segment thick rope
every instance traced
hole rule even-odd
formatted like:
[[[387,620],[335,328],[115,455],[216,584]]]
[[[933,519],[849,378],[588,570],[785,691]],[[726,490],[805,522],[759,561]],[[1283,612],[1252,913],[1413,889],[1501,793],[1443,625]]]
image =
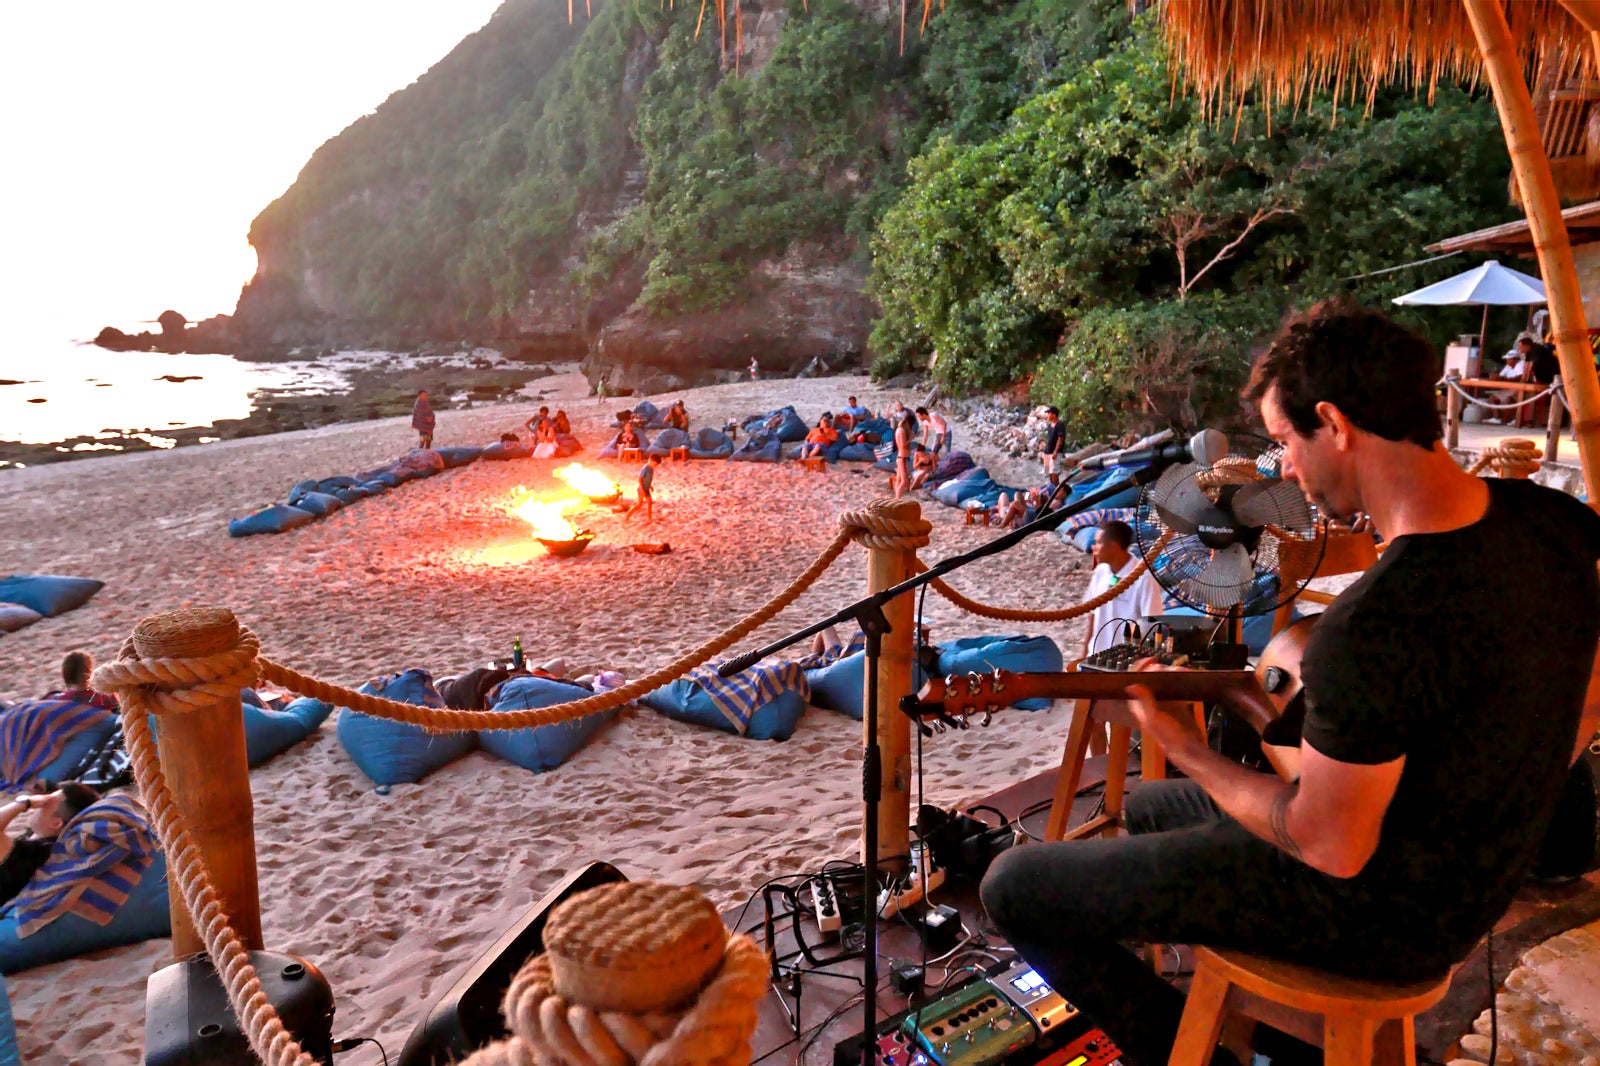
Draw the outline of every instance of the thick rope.
[[[998,620],[1033,622],[1052,622],[1069,620],[1091,612],[1114,599],[1127,589],[1125,583],[1136,580],[1148,570],[1150,559],[1160,554],[1175,533],[1168,529],[1156,542],[1131,572],[1104,593],[1074,606],[1055,610],[1034,610],[1000,607],[979,602],[956,591],[942,579],[935,579],[931,584],[934,589],[956,606],[978,616]],[[915,572],[920,573],[928,569],[919,559],[913,562]]]
[[[1542,450],[1529,440],[1517,438],[1504,440],[1499,446],[1483,449],[1474,463],[1468,470],[1469,474],[1475,475],[1491,465],[1497,475],[1504,478],[1526,478],[1541,468]]]

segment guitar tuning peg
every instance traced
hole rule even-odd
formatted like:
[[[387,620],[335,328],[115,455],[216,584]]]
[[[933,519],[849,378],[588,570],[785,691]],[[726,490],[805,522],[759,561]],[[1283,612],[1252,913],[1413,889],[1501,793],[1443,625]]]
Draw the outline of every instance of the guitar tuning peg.
[[[988,727],[993,719],[993,713],[992,708],[986,707],[980,724],[984,727]]]
[[[991,691],[997,694],[1003,692],[1006,687],[1004,672],[997,668],[993,674],[991,686]]]
[[[975,697],[980,695],[983,691],[984,685],[986,679],[974,672],[967,675],[967,687],[969,694]]]

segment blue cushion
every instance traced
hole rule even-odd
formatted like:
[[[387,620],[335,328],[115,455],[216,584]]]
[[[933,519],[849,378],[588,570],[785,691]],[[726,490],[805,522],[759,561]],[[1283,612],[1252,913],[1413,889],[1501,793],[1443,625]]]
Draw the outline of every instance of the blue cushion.
[[[341,509],[345,505],[336,496],[320,492],[311,492],[302,496],[295,506],[299,509],[320,517]]]
[[[477,460],[483,451],[482,447],[460,446],[461,447],[441,448],[436,450],[443,461],[446,469],[452,469],[467,465]]]
[[[642,697],[640,702],[670,718],[735,734],[739,729],[713,703],[699,683],[685,679],[679,679]],[[807,706],[806,696],[793,690],[784,690],[776,699],[757,708],[752,714],[744,737],[755,740],[786,740],[792,735]]]
[[[335,729],[341,744],[364,773],[379,786],[415,782],[472,750],[476,743],[476,734],[469,732],[431,733],[420,726],[378,718],[341,707]],[[358,691],[367,694],[378,694],[392,700],[439,708],[445,706],[426,670],[412,669],[399,674],[366,682]]]
[[[731,461],[776,463],[781,461],[782,442],[777,438],[765,435],[760,435],[752,438],[729,456]]]
[[[697,433],[688,453],[693,459],[725,459],[732,455],[735,447],[731,439],[725,434],[710,427],[703,427]]]
[[[104,582],[88,578],[45,575],[11,575],[0,579],[0,603],[20,604],[46,617],[52,617],[77,608],[89,600],[104,586]]]
[[[500,461],[529,457],[532,453],[532,449],[525,444],[519,442],[515,444],[504,442],[495,442],[483,448],[480,454],[481,460],[494,461]]]
[[[331,494],[347,505],[369,497],[374,494],[371,490],[363,486],[358,486],[338,488]]]
[[[837,711],[859,721],[864,715],[865,651],[838,659],[831,664],[805,672],[811,691],[810,702],[812,706]],[[913,690],[920,689],[927,676],[919,665],[914,668]],[[887,713],[890,708],[880,698],[880,714]]]
[[[886,418],[872,418],[855,425],[852,430],[852,435],[859,433],[876,434],[881,444],[885,439],[892,438],[893,433],[890,421]]]
[[[381,495],[388,492],[393,486],[381,480],[373,480],[362,483],[359,487],[367,493],[369,497]]]
[[[0,1066],[22,1066],[20,1052],[18,1047],[13,1013],[4,981],[0,979]]]
[[[800,418],[792,405],[760,415],[756,415],[746,419],[742,425],[746,432],[755,434],[770,433],[783,443],[793,443],[803,441],[810,430],[807,424]],[[767,430],[765,424],[777,415],[780,421],[775,429]]]
[[[965,501],[983,495],[996,487],[996,483],[988,474],[987,470],[980,467],[969,471],[966,475],[946,482],[931,492],[931,497],[936,501],[946,506],[957,507],[964,505]]]
[[[876,462],[875,450],[873,446],[864,443],[846,445],[839,452],[838,458],[843,461],[860,462]]]
[[[653,442],[644,450],[646,454],[654,454],[664,458],[668,456],[673,448],[688,447],[690,439],[687,433],[675,428],[667,428],[662,430],[655,438]]]
[[[51,963],[79,957],[90,953],[171,935],[166,861],[159,853],[108,925],[102,926],[76,914],[66,912],[25,938],[18,938],[16,914],[8,912],[0,920],[0,974],[10,975]]]
[[[308,697],[302,697],[293,701],[280,711],[244,702],[243,712],[248,764],[255,767],[304,739],[324,721],[332,711],[331,705]]]
[[[1063,658],[1059,648],[1050,637],[1012,635],[970,637],[940,644],[937,668],[938,674],[990,673],[997,668],[1013,672],[1060,672],[1063,667]],[[1047,708],[1053,703],[1050,699],[1038,698],[1021,701],[1011,705],[1023,710],[1038,710]]]
[[[363,478],[362,484],[370,490],[379,485],[382,489],[392,489],[401,484],[401,479],[391,471],[381,470],[371,472]]]
[[[241,537],[260,534],[285,532],[307,524],[317,517],[308,511],[285,505],[272,505],[243,518],[232,520],[228,526],[230,537]]]
[[[553,769],[565,762],[617,715],[614,710],[547,725],[514,730],[483,730],[478,733],[478,742],[484,750],[530,771],[541,772]],[[535,676],[519,676],[506,681],[499,690],[491,710],[502,711],[534,709],[585,698],[593,694],[588,689],[570,682]]]

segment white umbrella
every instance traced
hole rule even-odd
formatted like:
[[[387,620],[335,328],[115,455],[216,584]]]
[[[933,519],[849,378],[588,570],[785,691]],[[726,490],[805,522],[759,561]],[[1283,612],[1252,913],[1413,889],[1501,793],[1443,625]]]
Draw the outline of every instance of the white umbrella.
[[[1481,353],[1487,340],[1488,307],[1492,305],[1530,305],[1546,303],[1545,287],[1540,279],[1500,265],[1497,261],[1489,260],[1478,267],[1407,294],[1394,298],[1392,302],[1401,305],[1453,306],[1482,305],[1484,309],[1479,348]]]

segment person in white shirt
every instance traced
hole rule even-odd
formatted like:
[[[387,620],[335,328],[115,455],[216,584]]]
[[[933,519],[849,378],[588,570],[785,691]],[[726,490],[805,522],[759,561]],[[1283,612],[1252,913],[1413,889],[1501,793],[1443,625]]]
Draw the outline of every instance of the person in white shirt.
[[[1085,600],[1091,600],[1120,585],[1124,587],[1114,598],[1096,608],[1091,615],[1083,646],[1083,657],[1113,646],[1123,640],[1123,622],[1113,620],[1123,619],[1136,622],[1161,613],[1161,588],[1147,570],[1130,580],[1130,575],[1141,563],[1132,553],[1133,533],[1128,523],[1112,520],[1099,527],[1092,549],[1092,556],[1096,564],[1090,578]],[[1104,730],[1090,736],[1091,755],[1105,754],[1108,744]]]

